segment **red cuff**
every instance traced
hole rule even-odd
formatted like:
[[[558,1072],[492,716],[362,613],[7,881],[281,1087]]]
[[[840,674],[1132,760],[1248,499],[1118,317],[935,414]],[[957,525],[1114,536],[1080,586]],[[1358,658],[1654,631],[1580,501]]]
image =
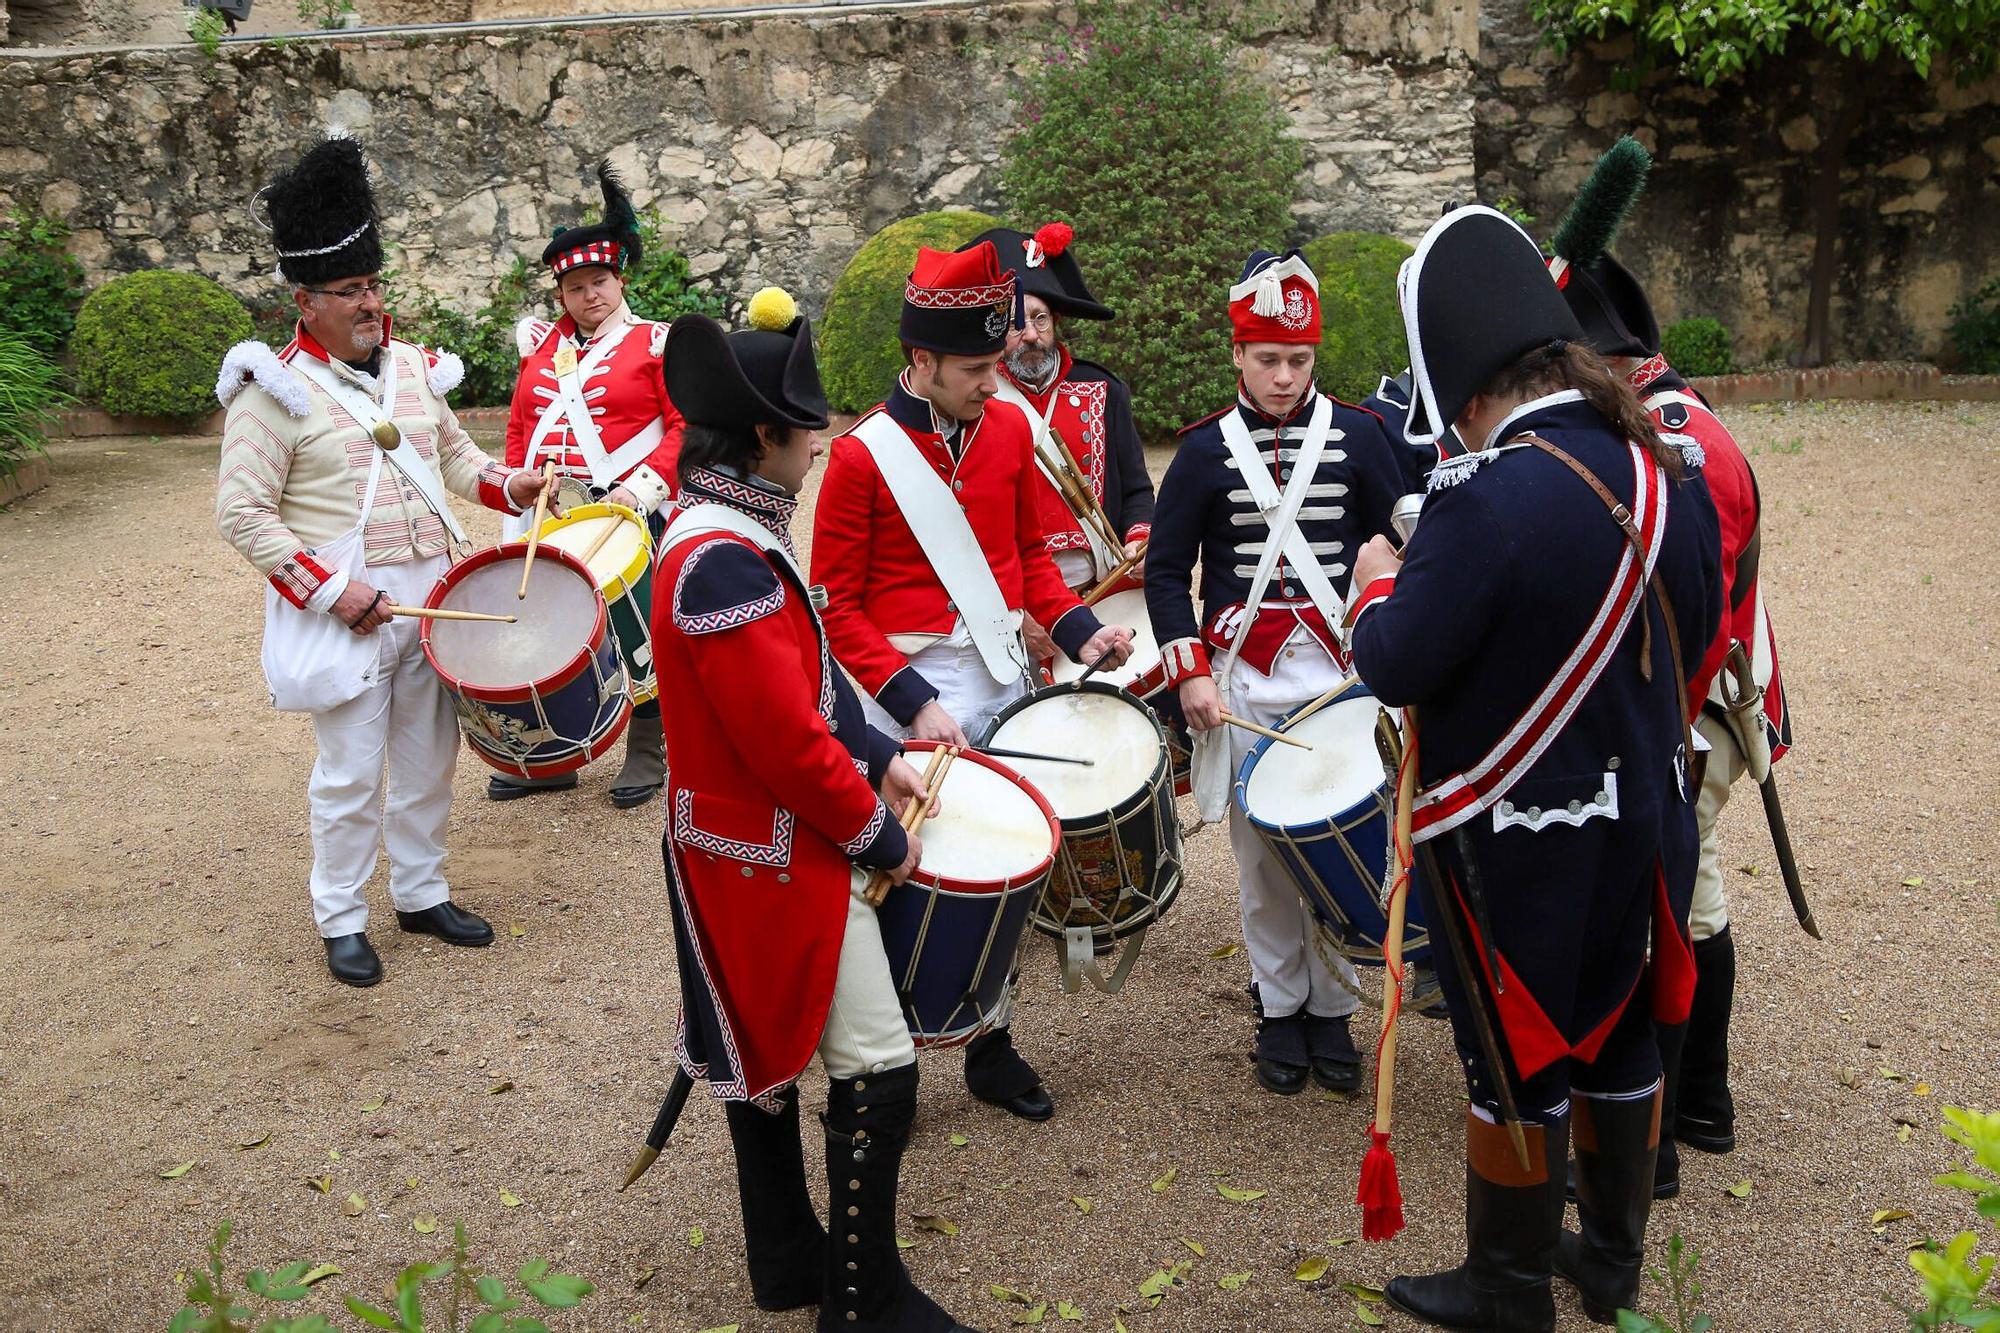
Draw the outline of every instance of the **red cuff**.
[[[516,516],[526,511],[515,505],[507,493],[507,484],[513,470],[497,462],[490,462],[480,469],[478,476],[478,490],[480,503],[485,507]]]
[[[1125,540],[1127,544],[1143,540],[1149,539],[1152,527],[1150,521],[1132,524],[1125,534]]]
[[[1211,675],[1210,663],[1205,649],[1198,639],[1188,638],[1171,642],[1161,648],[1167,686],[1176,688],[1186,680]]]
[[[1344,625],[1351,630],[1364,610],[1390,595],[1393,590],[1396,575],[1392,573],[1379,576],[1368,584],[1353,601],[1344,618]]]
[[[307,609],[307,601],[329,578],[332,571],[321,565],[303,549],[276,566],[268,576],[271,583],[288,602],[302,610]]]

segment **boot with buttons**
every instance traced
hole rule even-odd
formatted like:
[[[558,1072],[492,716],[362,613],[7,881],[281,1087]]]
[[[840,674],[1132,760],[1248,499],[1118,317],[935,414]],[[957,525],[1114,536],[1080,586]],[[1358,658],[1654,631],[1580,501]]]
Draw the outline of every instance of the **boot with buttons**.
[[[780,1110],[775,1115],[744,1101],[725,1101],[724,1106],[734,1153],[744,1225],[748,1268],[754,1301],[760,1310],[778,1312],[821,1303],[827,1237],[808,1192],[802,1149],[797,1085],[791,1085],[782,1092]]]
[[[970,1333],[912,1283],[895,1244],[895,1222],[900,1163],[915,1115],[918,1068],[915,1063],[850,1080],[830,1079],[825,1125],[830,1215],[825,1290],[817,1325],[819,1333]]]

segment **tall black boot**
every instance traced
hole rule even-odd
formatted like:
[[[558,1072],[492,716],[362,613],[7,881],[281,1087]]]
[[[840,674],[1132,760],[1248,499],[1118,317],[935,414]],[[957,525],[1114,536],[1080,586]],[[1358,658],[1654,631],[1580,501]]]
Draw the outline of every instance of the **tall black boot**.
[[[831,1079],[825,1121],[831,1239],[825,1271],[825,1296],[816,1325],[819,1333],[970,1333],[913,1284],[900,1258],[895,1241],[896,1202],[901,1159],[915,1114],[918,1071],[915,1063],[851,1080]]]
[[[1677,1099],[1683,1088],[1684,1072],[1684,1049],[1689,1030],[1688,1023],[1668,1026],[1655,1023],[1655,1039],[1660,1055],[1663,1071],[1661,1089],[1662,1125],[1672,1125]],[[1652,1198],[1658,1200],[1674,1197],[1680,1193],[1680,1161],[1678,1151],[1670,1135],[1661,1134],[1655,1156]]]
[[[1728,1087],[1728,1034],[1735,986],[1736,960],[1732,932],[1726,925],[1719,934],[1693,944],[1697,978],[1682,1063],[1682,1077],[1677,1104],[1667,1107],[1663,1124],[1670,1127],[1672,1137],[1701,1151],[1724,1154],[1735,1147],[1733,1100]]]
[[[1551,1168],[1567,1156],[1568,1119],[1524,1126],[1530,1166],[1523,1172],[1506,1130],[1467,1111],[1467,1259],[1459,1267],[1430,1276],[1393,1278],[1385,1292],[1390,1305],[1432,1326],[1496,1333],[1552,1333],[1556,1317],[1549,1279],[1564,1208],[1563,1176]]]
[[[781,1111],[774,1116],[746,1102],[725,1101],[725,1112],[734,1151],[744,1225],[747,1259],[754,1300],[762,1311],[783,1311],[821,1303],[827,1238],[807,1189],[800,1129],[798,1090],[795,1084],[784,1091]]]
[[[1586,1316],[1598,1324],[1615,1324],[1617,1309],[1630,1306],[1636,1297],[1643,1267],[1646,1225],[1653,1197],[1652,1187],[1663,1100],[1658,1091],[1653,1096],[1629,1102],[1580,1097],[1573,1100],[1580,1234],[1563,1232],[1557,1252],[1554,1271],[1577,1287]]]

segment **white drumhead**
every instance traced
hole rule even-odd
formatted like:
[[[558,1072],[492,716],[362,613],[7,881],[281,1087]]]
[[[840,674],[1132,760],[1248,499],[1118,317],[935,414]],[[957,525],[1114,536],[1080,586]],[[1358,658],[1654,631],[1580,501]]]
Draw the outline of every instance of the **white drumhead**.
[[[593,578],[600,588],[626,572],[644,548],[646,533],[643,524],[615,515],[605,515],[575,521],[547,533],[542,544],[556,547],[581,558],[609,525],[615,530],[588,563]]]
[[[1092,759],[1095,764],[1086,766],[1003,757],[997,760],[1023,774],[1042,793],[1061,820],[1107,812],[1142,788],[1157,768],[1163,746],[1156,728],[1143,706],[1115,696],[1091,692],[1057,693],[1028,705],[1002,723],[989,742],[996,747]]]
[[[954,760],[941,787],[939,810],[918,831],[923,844],[921,869],[944,878],[963,881],[993,881],[1028,875],[1050,858],[1054,849],[1046,814],[1027,792],[1009,778],[970,760]],[[908,759],[921,771],[930,763],[929,752],[912,751]]]
[[[1123,666],[1095,673],[1090,679],[1126,687],[1160,664],[1161,652],[1152,629],[1143,590],[1129,589],[1106,597],[1091,607],[1101,623],[1129,628],[1134,634],[1131,655]],[[1057,683],[1075,680],[1083,674],[1085,667],[1059,654],[1051,668],[1051,674]]]
[[[1257,820],[1282,827],[1321,823],[1355,806],[1386,783],[1383,765],[1374,740],[1375,719],[1381,707],[1374,698],[1365,696],[1332,703],[1285,732],[1313,746],[1310,751],[1272,741],[1252,769],[1245,793],[1245,806]]]
[[[456,582],[442,602],[443,608],[518,616],[518,623],[431,621],[430,650],[440,668],[466,685],[498,688],[527,685],[549,677],[571,661],[590,640],[601,598],[574,569],[557,560],[538,558],[533,564],[526,599],[516,599],[521,577],[520,557],[485,563]]]

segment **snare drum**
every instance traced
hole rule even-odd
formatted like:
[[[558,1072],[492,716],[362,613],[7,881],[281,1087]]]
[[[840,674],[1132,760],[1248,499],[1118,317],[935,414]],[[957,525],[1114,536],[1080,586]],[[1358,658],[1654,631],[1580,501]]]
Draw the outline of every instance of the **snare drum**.
[[[1048,802],[1060,821],[1061,840],[1053,876],[1029,919],[1035,930],[1079,947],[1066,951],[1065,984],[1071,991],[1089,958],[1118,940],[1142,934],[1175,901],[1183,882],[1181,833],[1175,819],[1169,755],[1164,729],[1151,711],[1125,691],[1094,679],[1080,684],[1049,686],[1014,702],[997,715],[982,743],[1008,749],[1089,759],[1090,766],[1008,757],[1001,761],[1025,775]],[[1114,975],[1120,985],[1129,962]],[[1094,976],[1102,989],[1118,989]]]
[[[1175,795],[1186,795],[1190,790],[1191,738],[1175,692],[1167,688],[1163,655],[1152,629],[1143,589],[1128,589],[1105,596],[1091,608],[1103,624],[1130,627],[1134,635],[1130,658],[1120,667],[1095,673],[1091,679],[1125,687],[1158,715],[1167,743]],[[1081,677],[1086,667],[1059,656],[1047,672],[1055,683],[1071,682]]]
[[[1244,758],[1234,789],[1236,803],[1260,838],[1289,873],[1333,947],[1357,964],[1381,965],[1387,922],[1383,905],[1392,805],[1391,785],[1374,741],[1379,702],[1357,681],[1342,697],[1295,723],[1289,717],[1276,728],[1313,746],[1308,751],[1260,738]],[[1419,963],[1429,956],[1428,936],[1417,899],[1412,895],[1407,908],[1404,957]]]
[[[961,1046],[994,1025],[1003,1015],[1016,959],[1031,909],[1048,884],[1060,835],[1056,819],[1045,799],[1017,774],[978,753],[962,752],[952,763],[939,789],[939,811],[921,827],[922,863],[909,881],[890,889],[877,914],[890,971],[914,1039],[919,1046]],[[911,757],[937,747],[932,741],[907,741]]]
[[[530,575],[527,598],[517,599],[526,542],[515,542],[481,550],[445,571],[426,600],[426,607],[515,615],[517,624],[426,619],[419,634],[424,653],[442,680],[472,750],[497,771],[528,778],[551,777],[579,769],[612,746],[624,729],[631,712],[628,677],[608,628],[607,607],[588,571],[576,557],[559,549],[539,549]]]
[[[635,511],[605,502],[581,505],[542,526],[542,547],[561,549],[581,558],[609,528],[614,529],[589,560],[589,571],[606,602],[612,633],[631,679],[633,703],[642,705],[658,695],[650,628],[653,548],[647,525]]]

